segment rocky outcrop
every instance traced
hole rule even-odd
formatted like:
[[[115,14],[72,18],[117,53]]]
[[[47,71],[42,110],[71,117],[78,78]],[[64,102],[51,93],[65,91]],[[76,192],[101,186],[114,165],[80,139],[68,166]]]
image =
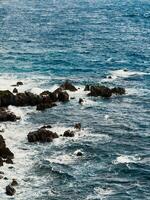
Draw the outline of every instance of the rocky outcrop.
[[[68,130],[64,132],[63,136],[66,137],[74,137],[74,131],[72,131]]]
[[[10,196],[13,196],[16,192],[16,191],[13,186],[9,185],[7,186],[6,187],[6,194]]]
[[[74,128],[80,130],[81,128],[81,123],[76,123],[74,126]]]
[[[0,122],[8,121],[12,121],[12,122],[16,121],[20,119],[20,117],[18,117],[12,112],[11,112],[5,108],[0,108]]]
[[[52,139],[58,138],[58,137],[57,133],[54,133],[54,132],[41,128],[43,129],[40,129],[36,131],[30,132],[27,137],[29,142],[51,142],[54,140]]]
[[[4,106],[14,105],[15,100],[15,96],[8,90],[3,90],[5,91],[0,91],[0,107],[6,107]]]
[[[99,96],[107,98],[111,97],[113,94],[117,95],[121,95],[125,94],[125,89],[121,87],[116,87],[111,89],[105,86],[101,86],[91,85],[93,86],[89,86],[89,88],[86,88],[90,90],[90,93],[88,93],[88,96],[92,96],[97,97]]]
[[[0,135],[0,166],[3,166],[3,162],[9,163],[8,162],[10,163],[11,159],[15,158],[14,157],[14,154],[12,153],[8,147],[6,147],[5,141],[2,135]]]
[[[111,89],[107,88],[109,87],[101,86],[91,86],[90,89],[90,94],[89,92],[88,96],[93,96],[98,97],[99,96],[108,98],[111,97],[112,93]]]
[[[118,95],[122,95],[126,93],[125,89],[121,87],[116,87],[111,89],[112,93]]]
[[[52,102],[48,102],[50,103],[42,103],[37,105],[36,110],[43,111],[46,109],[51,108],[57,106],[57,104]]]
[[[68,80],[64,82],[60,87],[64,90],[68,90],[73,92],[77,91],[76,87],[70,82]]]

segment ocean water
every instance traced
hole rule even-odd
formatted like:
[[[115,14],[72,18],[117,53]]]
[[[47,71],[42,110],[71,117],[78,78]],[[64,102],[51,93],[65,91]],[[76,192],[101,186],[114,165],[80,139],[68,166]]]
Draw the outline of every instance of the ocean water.
[[[44,90],[52,91],[67,79],[71,80],[76,87],[80,88],[76,93],[68,93],[75,99],[66,104],[61,104],[44,112],[39,112],[33,107],[16,108],[12,106],[8,108],[22,117],[21,121],[13,123],[0,123],[5,129],[3,135],[8,145],[15,155],[13,169],[8,169],[9,165],[0,168],[9,180],[0,180],[0,199],[31,200],[117,200],[150,200],[150,194],[150,0],[35,0],[0,0],[0,89],[14,89],[10,86],[18,81],[23,81],[24,85],[18,88],[20,92],[27,90],[38,93]],[[27,139],[28,132],[36,129],[44,124],[51,124],[54,130],[60,135],[67,129],[72,129],[75,122],[81,122],[83,129],[76,134],[75,138],[71,139],[60,138],[49,144],[28,144]],[[127,92],[125,96],[113,96],[110,100],[87,97],[83,90],[86,83],[101,83],[107,86],[121,86],[126,88]],[[19,184],[16,195],[10,198],[5,195],[5,188],[10,182],[12,178],[17,178]],[[80,149],[85,155],[81,158],[77,158],[74,153]],[[80,97],[85,98],[85,102],[82,106],[77,103]],[[112,75],[112,79],[106,79],[108,75]],[[122,71],[127,68],[127,72]]]

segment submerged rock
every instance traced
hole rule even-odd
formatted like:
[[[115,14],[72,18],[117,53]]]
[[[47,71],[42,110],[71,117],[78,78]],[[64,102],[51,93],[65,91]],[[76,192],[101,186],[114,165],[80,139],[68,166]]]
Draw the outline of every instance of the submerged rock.
[[[84,100],[81,98],[79,98],[79,104],[83,104]]]
[[[58,137],[57,133],[54,133],[54,132],[41,128],[43,129],[40,129],[36,131],[30,132],[27,137],[29,142],[51,142],[54,140],[52,139],[58,138]]]
[[[7,185],[9,186],[6,186],[6,194],[10,196],[13,196],[16,192],[16,191],[11,185]]]
[[[71,83],[67,80],[68,81],[64,81],[66,82],[64,83],[60,86],[63,90],[67,90],[72,91],[72,92],[77,91],[76,87]]]

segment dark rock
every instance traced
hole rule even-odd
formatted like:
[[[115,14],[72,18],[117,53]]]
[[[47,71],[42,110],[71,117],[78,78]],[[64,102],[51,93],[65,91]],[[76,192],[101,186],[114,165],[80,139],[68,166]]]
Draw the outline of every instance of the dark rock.
[[[42,98],[38,95],[34,94],[30,92],[26,92],[24,93],[20,93],[16,94],[15,99],[15,106],[35,106],[41,103],[42,102]]]
[[[38,104],[36,110],[43,111],[46,109],[51,108],[56,106],[58,105],[52,102],[49,103],[44,103]]]
[[[7,185],[9,186],[6,186],[6,194],[10,196],[13,196],[16,192],[16,191],[11,185]]]
[[[90,90],[90,94],[89,92],[88,96],[92,96],[96,97],[99,96],[103,97],[108,98],[112,96],[112,92],[111,89],[107,88],[109,87],[101,86],[91,86]]]
[[[72,131],[68,130],[64,132],[63,136],[66,137],[74,137],[74,132]]]
[[[44,102],[56,102],[57,100],[57,98],[55,92],[52,92],[54,93],[47,91],[45,91],[40,94],[40,95],[43,99]],[[57,94],[57,91],[56,92]]]
[[[14,93],[12,93],[8,90],[3,90],[5,91],[0,91],[0,107],[6,107],[10,105],[14,105],[15,97],[13,94]]]
[[[0,175],[0,179],[3,179],[3,177],[4,176]]]
[[[90,85],[86,85],[84,91],[90,91]]]
[[[72,100],[76,98],[74,97],[69,98],[72,99]]]
[[[52,139],[58,138],[58,137],[57,133],[52,133],[54,132],[41,128],[43,129],[36,130],[38,131],[31,132],[29,133],[27,137],[28,137],[28,141],[31,142],[51,142],[54,140]]]
[[[80,131],[81,127],[81,123],[76,123],[74,126],[75,129],[79,129]]]
[[[111,79],[112,79],[112,75],[111,77],[110,75],[106,78]]]
[[[76,156],[83,156],[83,153],[81,151],[77,151],[76,154]]]
[[[62,102],[66,102],[69,101],[69,96],[67,92],[60,92],[58,95],[58,100]]]
[[[13,122],[18,120],[18,117],[13,113],[3,108],[0,108],[0,120],[1,122],[8,121],[12,121]]]
[[[63,90],[67,90],[72,91],[72,92],[77,91],[76,87],[72,85],[73,84],[68,81],[64,81],[66,82],[64,83],[60,86]]]
[[[3,166],[3,160],[0,156],[0,167]]]
[[[6,177],[4,177],[4,180],[8,180],[8,178]]]
[[[13,163],[12,159],[8,158],[7,158],[5,162],[8,164],[13,164]]]
[[[16,85],[18,86],[22,86],[23,84],[23,82],[19,81],[19,83],[18,81]]]
[[[82,104],[84,101],[81,97],[79,100],[79,104]]]
[[[112,93],[117,95],[121,95],[125,94],[125,89],[120,87],[116,87],[112,89],[111,88]]]
[[[14,88],[13,91],[13,93],[18,93],[18,92],[17,88]]]
[[[125,72],[126,72],[129,70],[127,69],[122,70]]]
[[[0,171],[0,174],[3,174],[4,176],[4,172]]]
[[[5,159],[13,159],[14,158],[14,154],[11,152],[9,148],[5,147],[5,148],[0,149],[0,157],[4,158]]]
[[[12,186],[18,186],[19,185],[16,179],[12,179],[11,187]]]

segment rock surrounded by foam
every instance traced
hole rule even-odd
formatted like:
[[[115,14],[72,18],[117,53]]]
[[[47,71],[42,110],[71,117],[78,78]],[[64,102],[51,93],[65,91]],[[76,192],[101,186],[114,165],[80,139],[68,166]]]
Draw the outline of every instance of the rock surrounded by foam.
[[[58,138],[58,137],[57,133],[55,133],[51,131],[41,128],[42,129],[40,129],[36,131],[30,132],[27,137],[29,142],[51,142],[54,140],[52,139]]]

